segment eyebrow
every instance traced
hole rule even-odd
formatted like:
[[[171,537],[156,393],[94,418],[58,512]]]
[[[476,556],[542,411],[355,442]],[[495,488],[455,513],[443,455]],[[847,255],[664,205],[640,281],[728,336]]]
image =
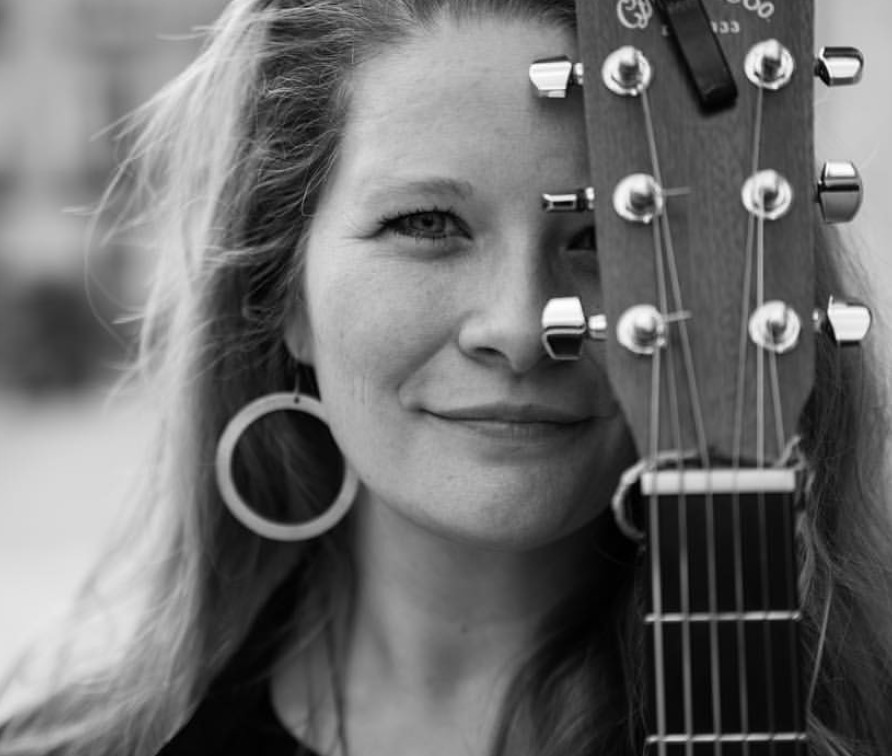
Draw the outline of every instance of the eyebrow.
[[[392,196],[407,196],[424,195],[449,196],[462,200],[469,200],[474,194],[474,187],[470,182],[448,178],[438,177],[415,179],[405,179],[387,177],[370,182],[367,191],[363,192],[363,201],[368,203],[377,204],[388,199]]]

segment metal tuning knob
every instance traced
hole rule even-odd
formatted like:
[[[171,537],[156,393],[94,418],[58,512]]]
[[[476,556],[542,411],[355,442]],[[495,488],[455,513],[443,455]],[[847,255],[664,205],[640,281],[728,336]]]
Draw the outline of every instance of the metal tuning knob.
[[[826,86],[841,86],[857,84],[861,79],[864,67],[864,56],[858,49],[851,47],[823,47],[815,59],[815,75],[823,81]]]
[[[832,224],[849,222],[858,214],[863,198],[863,183],[857,170],[851,162],[842,161],[825,162],[818,181],[816,197],[825,223]]]
[[[748,79],[756,86],[771,91],[776,91],[786,86],[790,81],[795,71],[795,62],[791,52],[778,41],[774,39],[770,39],[755,45],[749,52],[745,60],[745,71]]]
[[[595,190],[591,187],[586,187],[575,191],[556,193],[545,193],[541,195],[543,209],[549,213],[582,212],[595,210]]]
[[[777,300],[771,300],[758,307],[752,314],[749,321],[749,334],[752,341],[764,350],[779,354],[787,353],[798,345],[801,332],[801,321],[796,312],[784,302]]]
[[[631,46],[623,46],[613,52],[606,58],[602,67],[602,81],[609,90],[616,94],[627,97],[637,97],[649,87],[653,77],[653,71],[649,61],[640,50]]]
[[[747,210],[754,216],[768,220],[776,220],[786,214],[792,205],[793,199],[793,189],[789,182],[775,170],[767,169],[758,172],[751,176],[745,183],[742,190],[742,201]]]
[[[616,328],[617,342],[635,355],[651,356],[667,345],[669,337],[668,325],[692,318],[691,311],[681,311],[665,314],[650,304],[639,304],[628,308],[620,317]]]
[[[544,348],[551,359],[557,361],[571,361],[580,359],[585,339],[604,341],[607,337],[607,328],[606,317],[601,314],[586,317],[580,300],[576,296],[550,299],[542,313],[542,340]]]
[[[530,66],[529,77],[538,96],[542,98],[566,98],[569,90],[574,86],[582,86],[584,81],[584,71],[583,64],[578,62],[574,63],[566,56],[537,60]]]
[[[872,314],[868,307],[858,302],[838,299],[831,296],[826,311],[816,310],[814,314],[814,325],[817,332],[828,336],[841,346],[859,345],[866,337],[872,325]]]
[[[654,177],[647,174],[631,174],[620,181],[614,190],[613,201],[614,210],[623,219],[633,223],[644,224],[649,224],[662,213],[665,205],[665,198],[663,190]]]

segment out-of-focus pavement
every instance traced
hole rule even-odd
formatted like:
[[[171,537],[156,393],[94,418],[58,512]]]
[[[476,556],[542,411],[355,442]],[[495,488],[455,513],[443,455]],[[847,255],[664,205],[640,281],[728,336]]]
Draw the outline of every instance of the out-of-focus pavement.
[[[0,671],[7,667],[23,644],[63,612],[92,562],[121,507],[126,505],[134,474],[147,447],[153,423],[152,412],[138,397],[123,397],[108,403],[103,391],[82,396],[30,402],[8,395],[0,395]]]

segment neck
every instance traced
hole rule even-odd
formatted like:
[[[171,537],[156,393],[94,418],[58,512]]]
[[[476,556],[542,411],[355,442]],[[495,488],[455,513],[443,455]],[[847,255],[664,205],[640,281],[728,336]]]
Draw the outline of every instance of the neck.
[[[498,550],[442,538],[404,518],[383,503],[368,500],[363,492],[354,506],[351,527],[356,578],[351,617],[338,633],[337,669],[346,717],[344,735],[365,754],[422,753],[435,755],[484,754],[498,718],[500,704],[519,664],[531,650],[543,619],[563,601],[584,592],[591,597],[605,576],[605,558],[599,555],[602,525],[599,521],[551,544],[524,550]],[[275,696],[281,718],[312,745],[336,743],[339,705],[331,698],[330,657],[317,645],[283,662],[276,675]],[[311,735],[306,722],[313,721],[316,733]]]
[[[590,526],[556,542],[527,550],[498,550],[443,538],[419,526],[379,502],[360,500],[356,507],[355,540],[357,587],[350,655],[352,671],[377,678],[403,690],[441,704],[470,686],[501,678],[527,654],[542,619],[602,567],[597,556],[597,526]]]

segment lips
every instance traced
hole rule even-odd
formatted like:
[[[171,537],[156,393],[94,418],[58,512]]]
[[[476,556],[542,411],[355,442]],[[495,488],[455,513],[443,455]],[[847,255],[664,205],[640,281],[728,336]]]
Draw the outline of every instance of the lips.
[[[588,421],[592,419],[591,415],[568,409],[540,404],[514,404],[498,402],[424,411],[437,425],[459,433],[498,442],[521,443],[553,443],[559,440],[563,442],[573,440],[589,426]]]
[[[542,443],[551,448],[563,448],[564,444],[573,442],[589,428],[590,415],[549,406],[530,404],[521,405],[498,403],[455,408],[428,410],[424,413],[439,427],[467,438],[485,439],[487,443],[508,444],[511,449],[518,450],[518,444],[531,449],[542,449]]]
[[[442,419],[463,422],[481,422],[511,424],[540,424],[573,425],[590,419],[592,415],[572,410],[544,405],[527,404],[489,403],[457,408],[441,409],[427,409],[428,413]]]

